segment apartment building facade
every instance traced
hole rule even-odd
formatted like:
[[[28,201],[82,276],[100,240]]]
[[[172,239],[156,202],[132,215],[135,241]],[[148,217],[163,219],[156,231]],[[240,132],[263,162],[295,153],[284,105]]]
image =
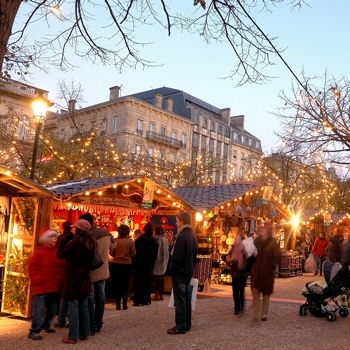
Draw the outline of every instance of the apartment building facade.
[[[183,91],[166,87],[159,88],[137,93],[132,95],[146,102],[159,109],[167,109],[171,107],[174,113],[192,121],[193,125],[192,134],[192,158],[196,156],[198,153],[208,151],[209,155],[214,155],[218,157],[222,160],[222,166],[221,171],[214,174],[213,183],[225,183],[230,181],[243,179],[245,175],[245,160],[251,157],[258,160],[262,155],[261,141],[256,137],[244,129],[244,115],[231,116],[231,108],[220,109]]]

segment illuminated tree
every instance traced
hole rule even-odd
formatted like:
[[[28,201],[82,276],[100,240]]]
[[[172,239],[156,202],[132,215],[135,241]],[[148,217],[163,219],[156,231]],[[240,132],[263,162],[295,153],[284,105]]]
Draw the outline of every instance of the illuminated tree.
[[[283,203],[287,205],[292,211],[297,212],[305,208],[312,208],[333,209],[333,200],[336,194],[337,188],[335,184],[334,174],[326,169],[322,163],[305,163],[298,159],[281,153],[275,153],[262,159],[256,164],[254,168],[248,165],[253,160],[246,160],[247,176],[248,180],[262,181],[267,185],[273,187],[273,191]]]
[[[105,64],[114,64],[118,70],[126,67],[149,66],[154,64],[142,55],[142,49],[148,40],[141,39],[149,26],[157,26],[169,35],[177,30],[191,32],[208,42],[222,42],[232,50],[235,65],[229,75],[241,84],[247,82],[258,82],[266,78],[263,72],[265,66],[272,63],[271,59],[278,51],[272,42],[254,20],[251,14],[264,10],[270,11],[275,5],[286,2],[293,7],[300,7],[306,0],[227,0],[223,1],[187,0],[187,3],[162,0],[155,3],[145,0],[114,1],[110,0],[101,1],[35,0],[0,0],[0,66],[5,75],[15,72],[19,74],[26,73],[30,64],[38,64],[38,59],[45,60],[50,64],[56,64],[63,69],[72,68],[71,57],[73,53],[81,58]],[[26,36],[35,21],[42,23],[46,36],[35,38],[35,42],[27,42]],[[19,12],[25,20],[24,24],[16,23],[14,31],[15,18]],[[189,6],[194,6],[192,13],[188,14]]]

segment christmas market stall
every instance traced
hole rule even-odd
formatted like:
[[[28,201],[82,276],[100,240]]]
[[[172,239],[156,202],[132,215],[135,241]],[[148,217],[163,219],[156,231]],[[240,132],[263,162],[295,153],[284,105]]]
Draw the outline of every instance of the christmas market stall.
[[[39,231],[46,227],[50,226],[51,213],[52,193],[45,188],[26,178],[20,177],[15,173],[0,166],[0,296],[1,312],[5,314],[9,314],[26,318],[31,315],[30,286],[27,273],[27,262],[29,258],[36,246]]]
[[[273,222],[276,227],[282,219],[287,222],[289,215],[286,207],[272,192],[272,188],[261,183],[253,182],[238,182],[229,184],[191,187],[179,187],[173,191],[189,203],[195,212],[196,222],[195,229],[198,241],[199,251],[198,262],[194,276],[199,279],[200,288],[204,288],[206,284],[210,284],[212,279],[218,283],[231,284],[231,277],[225,262],[226,257],[233,244],[235,235],[241,228],[247,236],[254,234],[256,228],[257,222],[267,220]]]
[[[89,212],[94,216],[96,225],[108,229],[116,238],[118,228],[122,223],[130,226],[132,239],[136,230],[143,230],[144,225],[148,222],[162,225],[169,244],[169,250],[173,247],[176,227],[176,215],[181,210],[190,211],[190,207],[180,197],[145,177],[139,176],[121,176],[68,182],[49,185],[48,189],[54,193],[56,198],[54,205],[52,227],[58,231],[62,231],[62,223],[67,220],[74,222],[82,213]],[[167,270],[164,281],[166,293],[171,291],[171,279]]]
[[[117,229],[121,223],[129,226],[131,230],[131,235],[136,230],[142,230],[144,225],[148,222],[154,223],[161,223],[166,230],[170,232],[172,237],[169,243],[172,245],[176,214],[181,210],[189,210],[189,206],[179,196],[157,184],[145,177],[139,176],[122,176],[118,177],[113,177],[81,180],[47,185],[47,188],[55,195],[55,199],[53,207],[52,228],[62,232],[62,223],[67,220],[75,222],[80,215],[84,213],[89,212],[93,215],[97,226],[107,228],[113,235],[117,235]]]

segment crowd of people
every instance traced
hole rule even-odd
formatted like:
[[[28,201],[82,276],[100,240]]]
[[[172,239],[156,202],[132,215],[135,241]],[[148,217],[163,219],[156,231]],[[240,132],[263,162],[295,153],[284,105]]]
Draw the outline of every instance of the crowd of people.
[[[68,221],[63,224],[63,232],[60,236],[54,230],[46,230],[40,234],[37,248],[29,261],[28,269],[33,298],[33,314],[31,327],[28,337],[34,340],[42,340],[41,332],[54,333],[52,324],[54,317],[58,315],[58,326],[69,327],[68,335],[62,339],[63,343],[74,344],[96,334],[102,329],[106,294],[106,281],[110,278],[112,291],[117,310],[127,310],[130,296],[133,300],[133,306],[147,306],[153,301],[163,300],[164,288],[164,276],[169,267],[172,280],[175,312],[175,326],[168,329],[167,334],[183,334],[189,331],[192,325],[192,308],[191,304],[192,292],[191,281],[197,259],[198,247],[197,241],[191,225],[191,217],[189,213],[181,212],[176,216],[177,231],[171,251],[162,226],[147,223],[137,237],[130,238],[130,228],[122,223],[118,228],[118,235],[115,239],[108,231],[95,225],[93,216],[89,213],[81,215],[74,224]],[[245,238],[243,228],[236,234],[231,249],[226,258],[232,277],[233,314],[238,315],[245,311],[245,289],[248,276],[250,276],[253,315],[252,322],[267,321],[270,303],[270,297],[273,292],[276,268],[281,258],[281,250],[277,240],[273,234],[273,225],[269,222],[263,222],[258,225],[255,236]],[[314,273],[323,275],[328,284],[335,265],[348,267],[350,263],[350,239],[344,240],[342,233],[334,234],[327,238],[322,232],[312,243],[310,251],[315,257]],[[103,265],[92,271],[89,266],[96,249],[103,260]]]
[[[55,230],[46,230],[40,234],[37,247],[29,261],[28,270],[33,296],[33,309],[32,322],[28,337],[34,340],[42,340],[41,331],[54,334],[55,330],[52,325],[53,320],[57,315],[58,327],[68,327],[68,335],[62,339],[62,343],[75,344],[80,340],[87,340],[89,336],[93,336],[102,329],[106,297],[106,281],[111,279],[112,291],[116,304],[116,310],[128,310],[128,300],[131,294],[135,306],[142,306],[151,304],[151,290],[155,293],[153,301],[163,300],[164,290],[164,275],[167,269],[169,258],[169,246],[161,225],[145,224],[143,232],[133,239],[130,236],[130,228],[123,224],[118,227],[118,235],[115,239],[107,229],[97,227],[94,222],[94,218],[89,212],[81,215],[75,223],[67,221],[62,224],[63,232],[59,235]],[[90,265],[96,249],[103,261],[102,267],[92,270]]]

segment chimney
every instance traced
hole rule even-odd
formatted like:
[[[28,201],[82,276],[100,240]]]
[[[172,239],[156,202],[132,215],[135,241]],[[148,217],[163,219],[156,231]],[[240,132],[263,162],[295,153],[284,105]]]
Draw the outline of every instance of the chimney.
[[[156,95],[155,93],[155,106],[161,108],[162,108],[162,103],[163,97],[162,95],[157,93]]]
[[[69,100],[68,103],[68,109],[69,113],[73,113],[75,111],[76,103],[77,101],[73,99],[74,100]]]
[[[118,99],[120,96],[120,86],[115,86],[110,88],[110,99],[109,99],[110,101]]]
[[[166,101],[166,108],[168,112],[173,112],[173,110],[174,100],[170,98],[167,98]]]

